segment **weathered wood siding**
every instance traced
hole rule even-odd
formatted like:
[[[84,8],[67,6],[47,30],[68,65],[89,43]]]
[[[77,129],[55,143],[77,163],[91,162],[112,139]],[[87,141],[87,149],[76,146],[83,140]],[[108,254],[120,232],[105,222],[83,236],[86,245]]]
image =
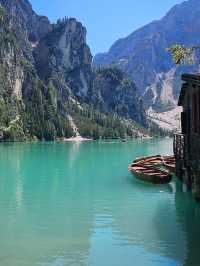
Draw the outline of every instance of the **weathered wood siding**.
[[[193,190],[197,199],[200,200],[200,75],[187,75],[187,78],[183,78],[186,83],[184,83],[181,93],[181,100],[180,102],[183,107],[182,122],[182,134],[176,134],[174,138],[174,152],[176,160],[176,172],[177,176],[187,184],[188,188]]]

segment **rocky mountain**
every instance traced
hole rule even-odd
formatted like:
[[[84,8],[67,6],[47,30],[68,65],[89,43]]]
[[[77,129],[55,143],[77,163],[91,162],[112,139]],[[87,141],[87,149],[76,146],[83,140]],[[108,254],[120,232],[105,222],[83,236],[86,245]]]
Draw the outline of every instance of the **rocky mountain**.
[[[85,137],[104,138],[145,135],[146,131],[141,127],[147,127],[147,121],[145,113],[134,84],[122,71],[113,69],[94,71],[92,67],[92,58],[90,50],[86,42],[86,29],[75,18],[58,20],[57,24],[51,24],[47,18],[36,14],[27,0],[0,0],[0,101],[0,139],[5,140],[23,140],[27,138],[31,139],[35,138],[48,140],[73,136],[79,133]]]
[[[40,40],[34,52],[34,56],[39,77],[46,80],[51,77],[56,75],[60,75],[67,83],[70,88],[72,88],[74,94],[81,99],[86,99],[91,92],[93,77],[92,67],[91,65],[92,61],[92,57],[90,49],[86,43],[86,29],[82,25],[82,24],[75,19],[67,19],[63,21],[58,22],[58,24],[53,26],[53,30]]]
[[[107,53],[96,55],[93,62],[95,67],[113,65],[117,66],[128,74],[135,82],[143,98],[146,109],[150,108],[158,112],[161,112],[170,110],[176,106],[178,97],[180,90],[180,77],[183,72],[193,72],[198,69],[197,65],[194,66],[176,67],[173,62],[170,54],[165,49],[176,43],[188,46],[200,44],[200,0],[189,0],[173,7],[161,20],[153,22],[135,31],[125,38],[116,41]]]
[[[95,98],[90,100],[103,112],[114,112],[118,113],[121,117],[125,117],[127,119],[131,119],[135,121],[144,126],[147,125],[143,104],[141,100],[137,91],[137,88],[135,84],[132,80],[128,78],[127,74],[121,71],[117,68],[111,68],[103,68],[96,71],[94,82],[95,93],[92,94],[96,96]],[[97,93],[97,95],[94,94]]]
[[[47,17],[38,15],[34,12],[30,3],[26,0],[15,1],[11,0],[10,1],[6,0],[1,0],[1,4],[5,9],[9,17],[9,21],[11,25],[12,23],[12,28],[16,28],[19,29],[19,25],[24,34],[29,41],[33,43],[36,42],[43,37],[50,31],[52,26],[51,26],[50,22]]]

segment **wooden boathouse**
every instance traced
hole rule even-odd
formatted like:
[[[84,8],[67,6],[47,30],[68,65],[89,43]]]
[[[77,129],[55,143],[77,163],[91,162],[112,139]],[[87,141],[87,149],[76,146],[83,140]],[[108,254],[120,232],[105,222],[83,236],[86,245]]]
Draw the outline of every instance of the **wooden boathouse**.
[[[200,74],[185,74],[181,76],[184,83],[183,83],[179,99],[178,105],[183,107],[183,111],[181,115],[182,133],[174,135],[174,150],[176,165],[176,175],[187,185],[188,189],[190,189],[194,192],[196,200],[200,200]]]

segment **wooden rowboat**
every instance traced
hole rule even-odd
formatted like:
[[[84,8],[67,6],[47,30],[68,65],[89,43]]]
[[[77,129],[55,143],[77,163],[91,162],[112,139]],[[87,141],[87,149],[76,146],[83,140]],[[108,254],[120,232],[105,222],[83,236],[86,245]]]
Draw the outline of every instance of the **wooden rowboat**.
[[[136,162],[141,163],[154,162],[161,163],[163,160],[161,155],[155,155],[157,156],[153,156],[138,158],[136,160],[135,159],[133,163],[138,163]]]
[[[156,184],[165,184],[171,182],[172,178],[172,176],[169,172],[158,169],[150,165],[148,166],[133,165],[133,163],[130,167],[129,165],[129,171],[133,172],[136,176],[138,178],[144,181],[147,181]]]
[[[164,162],[164,166],[171,172],[174,172],[175,174],[175,164],[171,163],[173,164],[165,163]]]
[[[175,172],[175,160],[174,156],[168,156],[167,158],[167,155],[164,159],[164,163],[163,163],[166,168],[171,172]]]
[[[171,182],[172,178],[172,174],[168,171],[163,170],[159,169],[159,166],[167,164],[169,168],[172,166],[174,158],[171,156],[167,156],[155,155],[157,156],[145,157],[138,159],[136,159],[129,167],[129,171],[133,172],[136,176],[138,178],[144,181],[147,181],[156,184],[165,184]],[[166,167],[168,170],[167,166]]]

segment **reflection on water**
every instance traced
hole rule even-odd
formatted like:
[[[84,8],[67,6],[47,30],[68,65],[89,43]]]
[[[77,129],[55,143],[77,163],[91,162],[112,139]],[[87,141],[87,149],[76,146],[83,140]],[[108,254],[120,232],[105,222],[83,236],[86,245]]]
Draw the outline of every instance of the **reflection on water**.
[[[171,185],[155,186],[138,181],[127,170],[127,166],[134,158],[146,155],[164,153],[169,155],[172,151],[172,142],[168,140],[154,140],[142,141],[138,140],[126,143],[116,142],[62,143],[0,144],[0,237],[0,266],[69,266],[73,265],[112,266],[122,266],[142,265],[146,266],[175,265],[195,266],[200,265],[200,259],[198,255],[198,248],[197,237],[200,233],[200,208],[194,201],[190,193],[184,193],[181,184],[175,180]]]
[[[183,231],[185,232],[185,236],[187,244],[186,256],[186,260],[184,262],[184,266],[199,266],[200,264],[200,257],[199,242],[198,242],[200,235],[200,209],[199,204],[198,204],[194,201],[194,197],[189,193],[185,192],[185,190],[182,184],[178,182],[177,185],[177,192],[175,196],[175,203],[176,209],[177,219],[181,226]]]

